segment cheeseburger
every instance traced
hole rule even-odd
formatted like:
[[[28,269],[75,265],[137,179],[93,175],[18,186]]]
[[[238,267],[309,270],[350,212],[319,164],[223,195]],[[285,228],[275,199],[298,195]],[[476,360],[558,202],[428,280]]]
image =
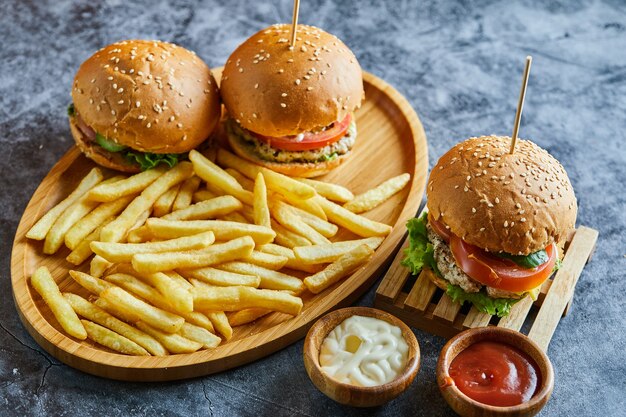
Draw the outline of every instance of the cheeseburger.
[[[410,244],[403,263],[415,273],[424,267],[431,268],[430,279],[456,302],[470,301],[479,311],[505,316],[515,302],[529,294],[535,300],[542,284],[558,266],[563,245],[569,233],[573,230],[577,213],[577,202],[567,174],[559,162],[536,144],[525,140],[518,141],[514,153],[509,153],[510,137],[487,136],[469,139],[457,145],[441,157],[431,172],[427,187],[427,214],[408,222]]]
[[[306,177],[322,175],[338,166],[348,158],[356,140],[356,127],[353,112],[360,107],[364,94],[361,67],[351,50],[336,37],[312,26],[298,25],[295,47],[290,45],[291,25],[282,24],[272,26],[257,33],[240,45],[232,54],[225,65],[221,82],[221,95],[229,116],[226,127],[230,144],[234,151],[243,158],[285,174]]]
[[[163,163],[172,166],[189,151],[202,143],[210,136],[220,119],[220,101],[217,86],[208,66],[192,52],[176,45],[157,41],[129,40],[110,45],[98,51],[81,65],[74,79],[72,91],[73,102],[68,109],[71,132],[78,146],[86,156],[103,166],[125,172],[138,172]]]

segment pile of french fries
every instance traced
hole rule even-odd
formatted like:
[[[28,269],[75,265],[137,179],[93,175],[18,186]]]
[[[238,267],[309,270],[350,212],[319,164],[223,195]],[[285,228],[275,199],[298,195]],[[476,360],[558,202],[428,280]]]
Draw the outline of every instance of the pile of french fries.
[[[211,158],[196,151],[189,152],[190,162],[182,162],[170,169],[158,168],[127,177],[118,175],[105,179],[101,169],[93,168],[66,198],[42,216],[27,233],[28,239],[43,240],[43,253],[53,255],[64,245],[71,249],[66,260],[77,267],[91,258],[89,273],[70,269],[69,276],[89,292],[88,298],[72,293],[61,293],[49,271],[41,266],[31,277],[31,285],[42,296],[63,329],[72,337],[81,340],[89,339],[116,352],[132,355],[162,355],[193,352],[205,348],[213,348],[232,337],[234,327],[249,323],[271,312],[297,316],[303,307],[302,294],[306,291],[318,294],[351,274],[369,259],[392,227],[355,214],[374,208],[405,187],[410,178],[408,174],[398,176],[356,197],[348,189],[332,183],[289,177],[250,163],[223,149],[218,149]],[[340,225],[362,238],[332,243]]]

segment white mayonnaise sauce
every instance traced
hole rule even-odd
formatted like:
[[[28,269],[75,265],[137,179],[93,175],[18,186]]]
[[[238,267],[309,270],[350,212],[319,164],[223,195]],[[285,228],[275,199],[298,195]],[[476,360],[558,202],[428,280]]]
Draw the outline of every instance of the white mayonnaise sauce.
[[[319,360],[322,370],[331,377],[341,382],[357,386],[372,386],[381,385],[391,381],[403,371],[406,366],[408,351],[408,346],[402,335],[401,329],[383,320],[370,317],[358,316],[353,316],[345,320],[328,334],[321,345]]]

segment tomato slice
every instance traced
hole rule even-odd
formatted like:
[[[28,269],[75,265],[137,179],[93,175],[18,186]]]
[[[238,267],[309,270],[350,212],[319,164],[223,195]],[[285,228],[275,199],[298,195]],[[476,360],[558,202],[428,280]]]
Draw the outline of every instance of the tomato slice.
[[[345,135],[352,120],[351,114],[349,114],[340,122],[335,122],[328,128],[318,133],[306,132],[301,136],[301,140],[298,140],[298,135],[277,137],[266,136],[251,132],[254,136],[263,142],[274,148],[287,151],[303,151],[322,148],[338,141]]]
[[[435,220],[429,215],[428,219],[430,224],[433,229],[446,243],[450,243],[450,238],[452,234],[446,227],[443,223]]]
[[[521,292],[533,289],[544,282],[551,274],[556,262],[557,251],[554,243],[545,248],[549,258],[547,262],[535,268],[529,269],[524,268],[511,261],[486,252],[480,248],[467,243],[457,236],[452,234],[450,240],[450,247],[457,264],[468,276],[485,285],[499,289],[514,292]]]

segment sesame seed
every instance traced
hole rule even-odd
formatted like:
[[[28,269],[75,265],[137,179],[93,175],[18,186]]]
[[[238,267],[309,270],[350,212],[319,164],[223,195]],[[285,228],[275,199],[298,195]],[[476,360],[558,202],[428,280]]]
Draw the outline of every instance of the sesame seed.
[[[284,103],[280,103],[280,105],[283,109],[284,108],[288,106]]]
[[[257,114],[255,113],[252,114],[253,118],[257,118]]]
[[[170,116],[169,121],[171,122],[175,120],[175,116]]]
[[[300,85],[301,82],[300,79],[296,79],[295,82],[296,85]]]
[[[499,204],[500,201],[498,197],[495,198],[495,203],[498,204]]]
[[[178,123],[177,126],[178,128],[182,128],[183,126],[183,124],[182,123]]]
[[[117,93],[121,93],[125,90],[123,88],[119,88],[117,91]]]
[[[505,228],[508,227],[508,221],[505,220],[503,225]]]
[[[481,232],[485,230],[484,226],[483,228],[482,226],[479,231],[481,231]]]
[[[241,73],[244,71],[242,67],[240,67],[239,70],[240,74]]]
[[[523,223],[526,222],[526,218],[523,217],[519,220]]]
[[[309,91],[313,90],[313,87],[309,87],[311,86],[307,87],[307,91]]]
[[[152,127],[151,126],[151,124],[149,121],[146,126],[148,128]]]
[[[114,77],[110,76],[106,78],[108,79],[107,80],[111,81],[114,79],[112,78]]]
[[[472,213],[476,213],[477,211],[473,206],[472,209]]]
[[[111,110],[111,114],[113,115],[117,115],[116,114],[115,110]]]
[[[138,109],[139,108],[141,104],[140,101],[136,101],[135,105]]]
[[[281,95],[282,97],[286,97],[289,95],[286,93],[282,93]]]
[[[120,100],[119,99],[118,104],[124,104],[124,100]]]

